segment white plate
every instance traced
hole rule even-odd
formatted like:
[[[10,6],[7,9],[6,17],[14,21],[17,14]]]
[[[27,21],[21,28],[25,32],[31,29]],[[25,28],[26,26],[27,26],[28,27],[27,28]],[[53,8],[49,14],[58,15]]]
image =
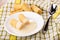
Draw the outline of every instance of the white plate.
[[[38,14],[33,12],[20,12],[16,13],[8,17],[5,22],[4,25],[5,30],[9,33],[16,36],[28,36],[36,33],[42,29],[44,24],[44,21],[41,15]],[[33,29],[30,33],[26,33],[26,34],[20,32],[9,25],[9,21],[12,17],[13,18],[19,19],[17,18],[20,13],[21,15],[21,13],[28,18],[34,20],[37,24],[37,26],[35,30],[33,32]]]

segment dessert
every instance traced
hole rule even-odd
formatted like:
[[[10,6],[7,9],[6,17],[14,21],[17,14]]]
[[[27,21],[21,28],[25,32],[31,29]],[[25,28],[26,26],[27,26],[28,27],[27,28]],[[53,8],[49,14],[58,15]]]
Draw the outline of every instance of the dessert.
[[[21,10],[22,9],[22,5],[18,4],[14,4],[14,10]]]
[[[35,29],[37,25],[36,22],[31,22],[31,23],[27,25],[23,25],[25,26],[20,30],[23,34],[24,33],[30,32]]]
[[[18,21],[17,20],[13,18],[13,19],[10,20],[10,25],[14,27],[16,27],[16,25]]]
[[[22,4],[22,9],[25,11],[32,11],[30,5],[29,5],[25,3]]]
[[[29,22],[27,18],[22,14],[21,13],[18,17],[21,22],[24,23],[28,23]]]
[[[16,29],[24,33],[30,32],[31,31],[35,29],[37,25],[36,22],[33,21],[29,22],[31,21],[27,19],[27,17],[22,14],[19,14],[18,16],[18,20],[17,20],[13,18],[10,20],[10,25]]]
[[[10,15],[15,14],[17,12],[21,12],[23,10],[19,9],[21,10],[14,10],[10,12]]]
[[[42,14],[43,12],[41,9],[34,5],[31,5],[31,7],[34,12]]]

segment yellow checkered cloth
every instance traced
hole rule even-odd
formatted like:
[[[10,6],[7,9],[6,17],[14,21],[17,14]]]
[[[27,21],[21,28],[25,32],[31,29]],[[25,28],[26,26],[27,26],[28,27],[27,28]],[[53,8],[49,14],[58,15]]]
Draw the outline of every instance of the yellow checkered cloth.
[[[60,5],[60,0],[20,0],[22,1],[18,0],[9,0],[7,4],[0,8],[0,40],[60,40],[60,35],[57,30],[59,26],[58,24],[60,24],[55,21],[53,20],[55,19],[50,19],[49,26],[48,27],[48,31],[44,34],[42,34],[42,30],[35,34],[31,36],[23,37],[14,36],[6,32],[4,28],[4,23],[7,17],[9,16],[10,10],[13,10],[13,5],[16,3],[20,2],[21,3],[34,4],[44,9],[44,10],[48,10],[46,11],[48,12],[44,11],[44,13],[42,15],[45,21],[45,24],[47,20],[49,16],[49,15],[48,11],[50,6],[51,6],[52,3],[54,3],[58,5]],[[57,20],[59,20],[58,18]]]

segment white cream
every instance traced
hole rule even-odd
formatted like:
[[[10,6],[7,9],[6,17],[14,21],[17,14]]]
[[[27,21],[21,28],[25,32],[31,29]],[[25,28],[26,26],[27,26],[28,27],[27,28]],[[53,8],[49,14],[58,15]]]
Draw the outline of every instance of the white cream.
[[[16,29],[20,30],[18,29],[20,28],[22,24],[19,20],[16,25]]]
[[[31,24],[25,25],[25,27],[20,30],[23,34],[24,33],[30,32],[36,28],[37,24],[34,22],[29,23]]]

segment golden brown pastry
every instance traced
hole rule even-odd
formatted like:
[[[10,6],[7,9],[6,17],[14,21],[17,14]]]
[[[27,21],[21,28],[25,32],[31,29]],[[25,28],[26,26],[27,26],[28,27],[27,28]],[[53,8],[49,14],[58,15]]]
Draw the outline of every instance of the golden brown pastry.
[[[18,16],[20,21],[23,23],[27,23],[28,21],[28,19],[22,14],[21,14]]]
[[[15,0],[15,4],[20,4],[21,2],[21,0]]]
[[[16,27],[17,21],[16,19],[11,19],[10,21],[10,25],[14,27]]]
[[[26,26],[24,25],[28,25],[30,23],[26,22],[28,23],[21,23],[23,24],[19,26],[19,30],[20,30]]]
[[[24,25],[25,26],[21,28],[23,29],[19,30],[24,33],[30,32],[35,29],[37,25],[36,22],[32,22],[30,24]]]
[[[25,25],[29,24],[29,20],[22,14],[21,14],[17,17],[19,17],[19,19],[22,23],[22,24],[19,29],[22,29]]]
[[[31,7],[34,12],[42,14],[43,12],[41,9],[34,5],[31,5]]]
[[[20,12],[23,11],[21,7],[23,7],[19,4],[14,4],[14,10],[12,10],[10,11],[10,15],[16,13],[16,12]]]
[[[22,4],[22,9],[25,11],[32,11],[30,5],[29,5],[25,3]]]
[[[20,10],[16,10],[10,11],[10,15],[15,14],[13,13],[24,11],[22,10],[18,9]]]
[[[22,5],[20,4],[14,4],[14,10],[19,10],[20,9],[21,10],[22,9]]]
[[[20,30],[24,28],[26,24],[27,25],[30,23],[26,22],[28,23],[23,23],[17,22],[16,27],[16,29]]]

